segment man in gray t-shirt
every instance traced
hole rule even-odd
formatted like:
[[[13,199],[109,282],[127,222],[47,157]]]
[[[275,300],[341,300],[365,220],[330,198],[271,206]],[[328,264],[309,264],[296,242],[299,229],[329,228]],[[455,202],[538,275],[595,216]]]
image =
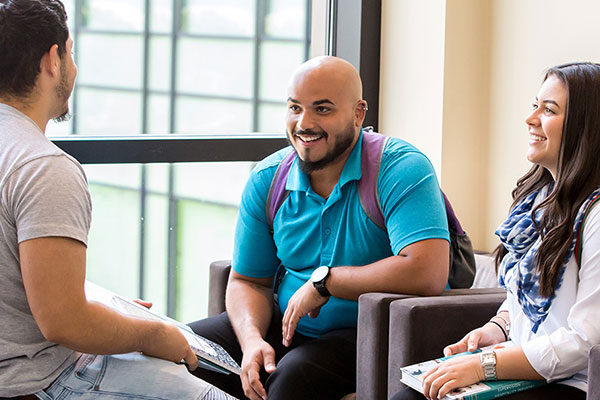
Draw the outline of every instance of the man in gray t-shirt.
[[[73,43],[69,35],[64,8],[60,0],[0,0],[0,397],[53,398],[92,398],[229,399],[227,395],[188,373],[181,361],[185,360],[190,369],[195,369],[199,362],[181,332],[172,324],[127,317],[100,304],[86,300],[84,291],[86,250],[92,205],[85,174],[79,163],[52,144],[43,134],[50,118],[64,119],[68,114],[68,100],[73,88],[77,70],[71,55]]]

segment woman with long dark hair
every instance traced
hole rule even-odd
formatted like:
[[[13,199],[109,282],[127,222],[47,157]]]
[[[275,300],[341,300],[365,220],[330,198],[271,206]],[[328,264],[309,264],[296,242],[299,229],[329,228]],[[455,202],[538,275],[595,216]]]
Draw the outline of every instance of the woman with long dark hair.
[[[572,63],[549,68],[527,121],[530,137],[527,158],[535,165],[517,183],[509,216],[495,232],[502,243],[495,253],[500,285],[507,290],[507,298],[493,318],[483,326],[470,332],[460,341],[445,348],[445,356],[497,344],[511,339],[515,345],[449,359],[430,371],[423,379],[424,394],[431,399],[441,398],[454,389],[485,380],[545,380],[551,384],[505,397],[512,399],[585,399],[587,387],[587,369],[589,348],[600,342],[600,207],[594,207],[600,195],[600,65],[593,63]],[[394,399],[417,398],[415,392],[408,389],[397,394]]]

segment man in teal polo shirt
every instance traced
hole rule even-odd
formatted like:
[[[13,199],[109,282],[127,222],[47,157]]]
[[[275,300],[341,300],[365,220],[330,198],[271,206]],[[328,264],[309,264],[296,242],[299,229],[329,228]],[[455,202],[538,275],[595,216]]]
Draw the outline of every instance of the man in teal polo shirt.
[[[253,171],[242,196],[235,238],[233,265],[226,296],[227,313],[191,324],[195,331],[222,344],[242,365],[241,378],[221,376],[205,371],[196,371],[198,375],[237,396],[255,399],[298,399],[336,399],[355,390],[357,298],[365,292],[385,292],[430,295],[440,294],[448,280],[449,238],[446,216],[439,184],[430,161],[413,146],[399,139],[390,139],[383,152],[377,184],[377,193],[385,222],[385,230],[376,225],[364,212],[357,190],[357,183],[362,177],[361,154],[363,150],[362,125],[368,105],[362,98],[362,86],[358,72],[346,61],[333,57],[319,57],[306,62],[292,76],[288,91],[287,134],[291,146],[264,159]],[[277,169],[290,150],[297,155],[290,167],[285,188],[288,194],[272,220],[272,232],[267,216],[267,199]],[[274,278],[281,265],[285,272],[279,284],[275,301],[273,290]]]

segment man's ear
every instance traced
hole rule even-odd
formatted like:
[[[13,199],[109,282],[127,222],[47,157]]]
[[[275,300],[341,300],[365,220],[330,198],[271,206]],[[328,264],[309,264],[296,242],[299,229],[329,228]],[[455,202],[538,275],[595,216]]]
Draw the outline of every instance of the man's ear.
[[[358,101],[355,107],[354,113],[355,119],[355,126],[360,127],[358,126],[362,126],[364,120],[366,115],[366,111],[368,110],[368,106],[366,101],[365,100],[362,100]]]
[[[57,77],[60,72],[60,65],[61,61],[60,57],[58,53],[58,46],[59,45],[55,44],[50,47],[49,51],[44,54],[41,60],[40,65],[40,69],[42,73],[46,72],[52,77]]]

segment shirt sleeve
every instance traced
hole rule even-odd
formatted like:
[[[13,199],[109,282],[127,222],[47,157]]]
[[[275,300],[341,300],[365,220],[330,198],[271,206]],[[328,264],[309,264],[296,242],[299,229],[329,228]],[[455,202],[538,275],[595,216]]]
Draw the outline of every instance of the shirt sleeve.
[[[31,239],[43,237],[68,237],[79,241],[86,245],[91,222],[91,199],[85,174],[79,165],[64,155],[42,157],[28,162],[12,174],[5,187],[6,193],[10,200],[17,231],[17,239],[19,243]]]
[[[582,254],[578,288],[575,302],[570,309],[567,319],[567,326],[560,328],[548,335],[538,337],[522,345],[523,351],[534,369],[548,381],[553,381],[569,377],[587,368],[589,353],[592,346],[600,343],[600,305],[600,258],[600,207],[595,206],[590,212],[584,228],[582,240]]]
[[[252,172],[243,192],[235,231],[232,267],[238,273],[245,276],[256,278],[265,278],[274,276],[280,263],[277,257],[277,250],[273,238],[266,220],[266,201],[276,166],[267,169],[257,168]]]
[[[393,253],[398,254],[404,247],[421,240],[437,238],[449,240],[449,236],[446,213],[440,188],[433,167],[428,159],[422,154],[417,151],[391,151],[385,153],[382,162],[378,185],[378,192]]]

